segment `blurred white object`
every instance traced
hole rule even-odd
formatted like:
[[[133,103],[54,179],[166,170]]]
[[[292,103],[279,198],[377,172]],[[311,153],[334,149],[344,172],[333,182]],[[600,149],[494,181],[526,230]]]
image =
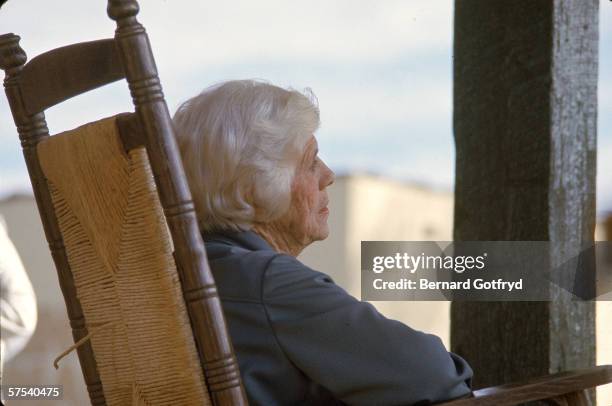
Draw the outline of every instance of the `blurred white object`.
[[[34,332],[37,322],[37,311],[36,300],[32,286],[19,256],[7,233],[4,219],[0,216],[0,380],[2,376],[2,365],[12,358],[23,349]]]

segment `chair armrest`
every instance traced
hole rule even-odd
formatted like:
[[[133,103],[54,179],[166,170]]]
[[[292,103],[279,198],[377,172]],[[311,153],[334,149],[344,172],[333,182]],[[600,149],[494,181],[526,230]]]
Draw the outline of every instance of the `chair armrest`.
[[[612,383],[612,365],[603,365],[584,369],[569,371],[531,379],[526,381],[481,389],[473,392],[473,397],[460,399],[438,404],[446,406],[508,406],[526,402],[554,398],[602,385]]]

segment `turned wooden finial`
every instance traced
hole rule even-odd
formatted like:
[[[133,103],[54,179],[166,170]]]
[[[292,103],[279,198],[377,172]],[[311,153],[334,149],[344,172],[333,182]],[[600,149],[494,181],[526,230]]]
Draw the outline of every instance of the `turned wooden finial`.
[[[124,19],[134,17],[138,14],[139,10],[139,6],[136,0],[108,0],[107,13],[110,18],[118,22]]]
[[[26,52],[20,47],[19,43],[20,37],[12,33],[0,35],[0,66],[6,73],[7,78],[17,71],[20,70],[27,60]]]

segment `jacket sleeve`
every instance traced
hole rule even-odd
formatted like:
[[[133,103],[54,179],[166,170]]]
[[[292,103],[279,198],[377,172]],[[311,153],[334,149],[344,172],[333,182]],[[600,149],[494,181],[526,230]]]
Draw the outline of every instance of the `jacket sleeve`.
[[[0,378],[3,364],[20,352],[33,334],[37,323],[37,313],[36,300],[32,286],[19,256],[6,231],[2,218],[0,216]]]
[[[439,337],[417,331],[397,321],[385,318],[371,304],[359,301],[335,284],[330,277],[307,267],[294,258],[286,255],[279,255],[272,260],[266,270],[262,286],[262,297],[270,322],[280,346],[290,360],[311,379],[330,390],[337,398],[349,404],[364,405],[427,404],[463,396],[469,394],[472,369],[459,355],[447,352]]]

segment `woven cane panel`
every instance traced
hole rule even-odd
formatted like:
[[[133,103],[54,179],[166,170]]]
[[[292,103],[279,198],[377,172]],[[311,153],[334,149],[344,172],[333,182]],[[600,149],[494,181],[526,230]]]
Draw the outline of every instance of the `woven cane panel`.
[[[145,150],[140,148],[124,153],[113,116],[49,138],[38,145],[38,152],[42,168],[48,182],[81,305],[83,310],[106,399],[108,405],[208,405],[210,401],[207,393],[172,254],[172,247]]]

